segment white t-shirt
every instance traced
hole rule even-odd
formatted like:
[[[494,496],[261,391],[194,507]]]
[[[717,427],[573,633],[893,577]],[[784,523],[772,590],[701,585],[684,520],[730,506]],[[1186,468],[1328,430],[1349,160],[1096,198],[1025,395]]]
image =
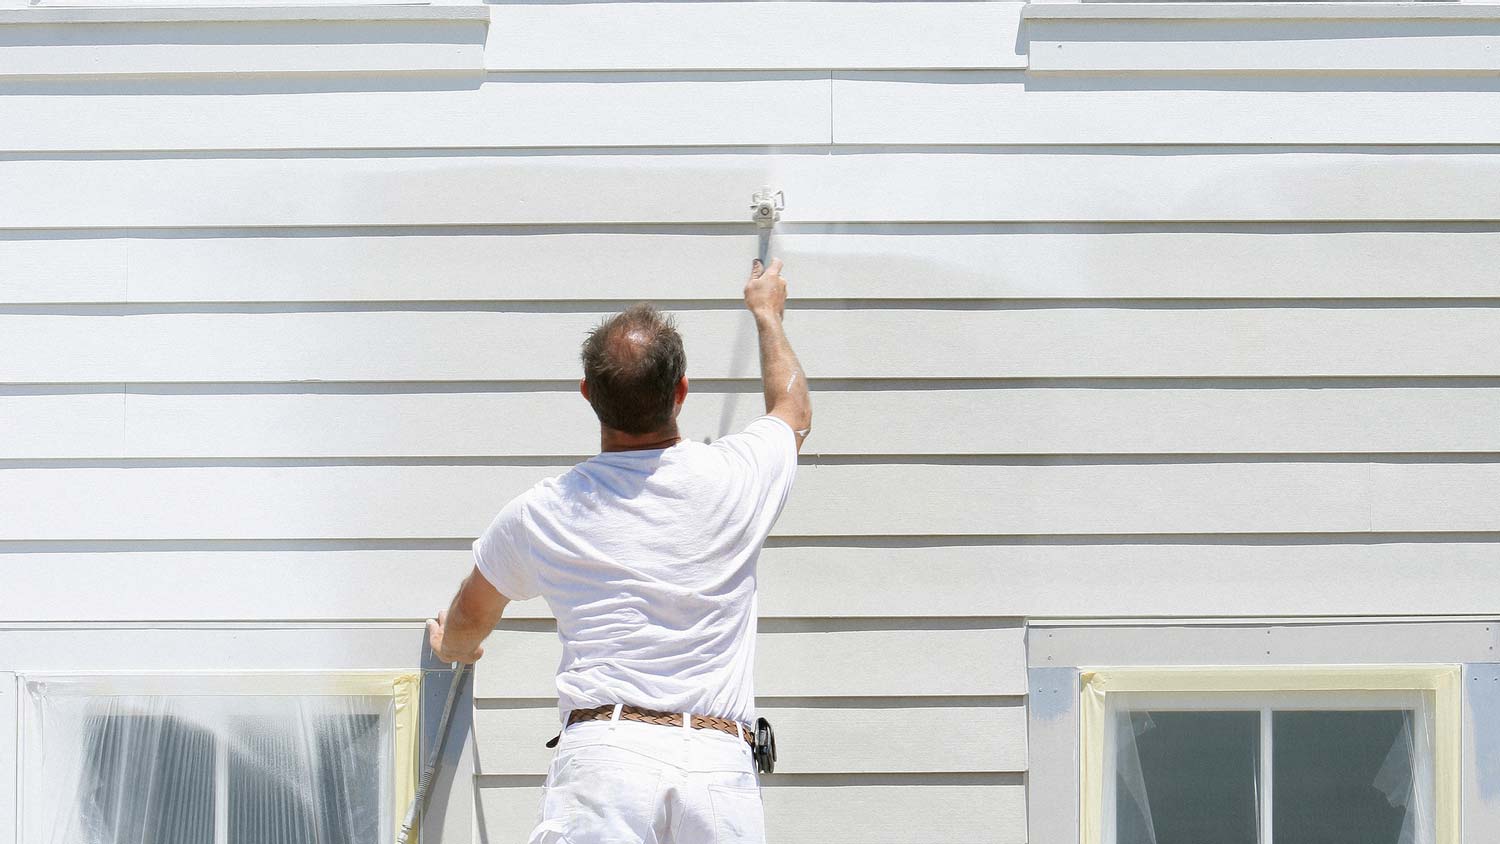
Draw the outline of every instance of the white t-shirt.
[[[790,426],[775,416],[762,416],[741,432],[708,444],[686,441],[664,449],[601,453],[557,477],[542,481],[507,504],[473,546],[477,568],[502,594],[515,601],[543,595],[556,618],[563,651],[556,679],[562,712],[616,703],[750,721],[754,718],[753,668],[756,626],[756,563],[761,548],[789,494],[797,464],[796,441]]]

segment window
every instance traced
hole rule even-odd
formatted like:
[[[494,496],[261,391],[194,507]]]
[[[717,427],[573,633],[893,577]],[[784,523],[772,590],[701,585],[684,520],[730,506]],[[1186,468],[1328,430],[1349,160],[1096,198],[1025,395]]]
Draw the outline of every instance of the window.
[[[352,844],[391,839],[413,785],[416,675],[244,675],[126,675],[77,677],[27,676],[23,750],[27,791],[22,803],[24,840],[39,842],[110,842],[114,844]]]
[[[1458,668],[1139,669],[1083,673],[1083,839],[1090,844],[1457,844]]]

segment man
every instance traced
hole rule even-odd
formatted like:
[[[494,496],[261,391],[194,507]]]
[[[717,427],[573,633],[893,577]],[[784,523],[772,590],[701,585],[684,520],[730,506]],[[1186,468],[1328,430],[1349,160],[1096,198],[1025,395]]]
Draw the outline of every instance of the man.
[[[746,737],[754,719],[752,673],[756,624],[756,563],[758,554],[790,491],[802,442],[810,431],[811,409],[806,380],[781,326],[787,288],[778,259],[765,269],[757,259],[743,296],[758,329],[766,415],[710,445],[683,440],[675,423],[689,389],[682,343],[670,320],[644,304],[607,319],[588,336],[583,348],[584,377],[579,387],[601,423],[601,452],[563,475],[542,482],[508,503],[474,545],[475,565],[446,612],[428,624],[431,647],[441,660],[473,662],[508,601],[544,596],[556,618],[564,650],[556,679],[564,728],[545,782],[540,817],[530,844],[763,844],[765,837],[756,769]]]

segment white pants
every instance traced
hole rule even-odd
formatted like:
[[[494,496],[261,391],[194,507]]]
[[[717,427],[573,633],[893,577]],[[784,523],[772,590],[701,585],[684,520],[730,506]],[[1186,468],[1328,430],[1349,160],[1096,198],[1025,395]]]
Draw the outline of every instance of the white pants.
[[[539,821],[528,844],[765,844],[765,833],[758,778],[749,746],[743,739],[715,730],[671,727],[623,720],[581,722],[565,729],[545,781]]]

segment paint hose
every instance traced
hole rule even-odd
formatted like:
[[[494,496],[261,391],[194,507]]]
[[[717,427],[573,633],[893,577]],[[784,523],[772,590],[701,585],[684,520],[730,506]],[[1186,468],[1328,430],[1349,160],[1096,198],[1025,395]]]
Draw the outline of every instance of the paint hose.
[[[425,803],[431,783],[441,756],[449,724],[459,696],[460,687],[468,666],[459,662],[453,662],[453,676],[447,698],[427,762],[419,780],[418,785],[396,840],[398,844],[407,844],[410,835],[424,813]]]

